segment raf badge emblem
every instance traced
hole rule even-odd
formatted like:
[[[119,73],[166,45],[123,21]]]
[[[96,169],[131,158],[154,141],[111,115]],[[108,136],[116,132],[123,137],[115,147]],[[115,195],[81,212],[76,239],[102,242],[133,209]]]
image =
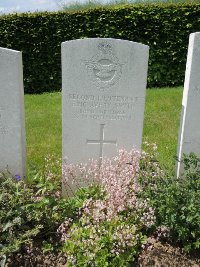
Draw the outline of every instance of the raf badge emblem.
[[[120,64],[118,58],[114,55],[112,47],[109,43],[105,42],[101,42],[98,46],[99,53],[93,57],[89,60],[84,62],[88,70],[88,73],[94,84],[98,87],[103,88],[107,88],[115,84],[120,79],[122,72],[122,65],[124,64]]]

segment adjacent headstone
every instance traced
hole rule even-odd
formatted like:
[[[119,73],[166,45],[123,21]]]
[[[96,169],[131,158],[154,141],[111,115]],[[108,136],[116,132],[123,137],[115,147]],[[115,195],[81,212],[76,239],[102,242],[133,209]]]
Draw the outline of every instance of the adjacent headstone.
[[[142,138],[144,109],[148,62],[148,53],[149,49],[146,45],[124,40],[96,38],[97,39],[86,39],[69,41],[62,43],[62,122],[63,130],[62,139],[63,159],[67,158],[69,163],[84,163],[91,159],[98,159],[100,163],[103,157],[112,157],[116,155],[118,150],[123,148],[129,151],[134,147],[140,150]]]
[[[183,171],[183,166],[181,162],[183,153],[188,154],[191,152],[193,152],[200,156],[200,122],[199,118],[200,114],[200,32],[190,34],[188,53],[185,77],[185,79],[183,96],[182,105],[181,124],[179,132],[178,152],[177,150],[178,157],[177,172],[177,176],[181,175]]]
[[[25,134],[24,111],[24,102],[23,81],[22,58],[22,53],[17,51],[12,50],[3,48],[0,48],[0,171],[8,170],[10,172],[14,175],[20,175],[22,178],[25,174]]]

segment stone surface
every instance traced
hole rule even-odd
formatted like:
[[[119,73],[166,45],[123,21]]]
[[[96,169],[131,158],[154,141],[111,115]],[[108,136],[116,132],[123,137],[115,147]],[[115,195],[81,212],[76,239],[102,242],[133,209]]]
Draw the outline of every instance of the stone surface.
[[[200,157],[200,123],[199,119],[200,113],[200,32],[190,34],[188,52],[185,79],[183,96],[182,105],[182,110],[180,127],[179,132],[178,150],[177,152],[179,161],[177,165],[177,176],[181,175],[183,171],[183,167],[180,162],[182,158],[183,153],[189,154],[191,152],[195,152]]]
[[[100,163],[102,157],[112,157],[116,155],[118,150],[122,148],[129,150],[134,147],[140,150],[142,138],[143,122],[145,99],[146,84],[148,63],[148,46],[141,44],[123,40],[95,38],[97,39],[86,39],[69,41],[62,43],[62,108],[63,142],[62,146],[63,152],[63,159],[67,158],[69,163],[75,163],[86,162],[90,159],[98,159]]]
[[[12,50],[3,48],[0,48],[0,170],[3,171],[7,169],[14,175],[20,175],[22,178],[25,174],[25,134],[24,111],[24,102],[23,81],[22,58],[22,53],[17,51]]]

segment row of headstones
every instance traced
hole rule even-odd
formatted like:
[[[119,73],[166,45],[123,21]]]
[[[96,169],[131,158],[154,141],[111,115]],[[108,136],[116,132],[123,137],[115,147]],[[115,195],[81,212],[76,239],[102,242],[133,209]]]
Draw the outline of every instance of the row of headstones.
[[[62,43],[62,149],[63,159],[67,157],[69,163],[76,163],[85,162],[92,158],[100,161],[104,157],[111,157],[116,155],[118,149],[123,148],[129,151],[133,147],[140,149],[142,137],[146,85],[148,64],[148,46],[141,44],[123,40],[95,38],[97,39],[90,39],[75,40]],[[0,48],[0,170],[8,169],[13,175],[25,176],[25,134],[24,111],[23,75],[22,66],[22,52]],[[195,152],[200,155],[200,125],[198,119],[200,108],[199,102],[200,98],[200,33],[193,33],[190,37],[184,91],[178,152],[179,160],[183,153]],[[178,163],[177,174],[180,174],[181,165]]]

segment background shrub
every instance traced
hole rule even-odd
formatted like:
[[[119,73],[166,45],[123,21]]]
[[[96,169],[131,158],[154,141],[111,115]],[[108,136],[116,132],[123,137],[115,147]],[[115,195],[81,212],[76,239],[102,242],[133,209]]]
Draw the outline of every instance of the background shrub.
[[[143,43],[150,46],[149,74],[148,79],[148,87],[154,87],[171,86],[183,84],[189,33],[200,30],[200,4],[153,4],[149,5],[126,5],[104,8],[99,8],[76,12],[34,13],[7,15],[0,16],[0,46],[23,51],[25,90],[26,93],[39,93],[49,91],[61,90],[61,53],[60,48],[61,42],[74,39],[85,38],[94,38],[99,37],[124,39]]]

